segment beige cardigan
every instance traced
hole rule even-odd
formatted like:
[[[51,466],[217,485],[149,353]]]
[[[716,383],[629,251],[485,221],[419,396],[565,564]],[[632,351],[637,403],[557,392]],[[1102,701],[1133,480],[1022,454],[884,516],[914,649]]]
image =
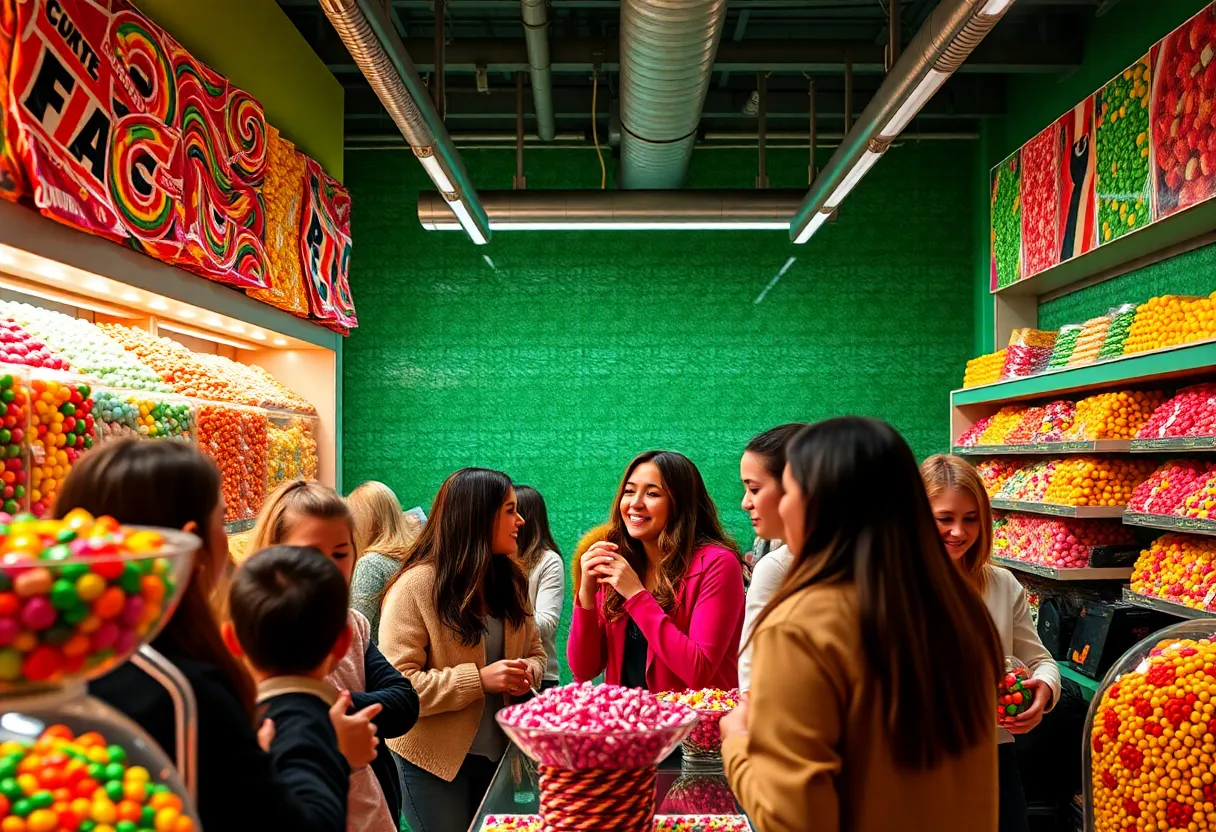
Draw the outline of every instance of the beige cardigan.
[[[485,699],[479,670],[486,665],[484,643],[468,646],[460,643],[440,621],[434,603],[435,568],[425,564],[409,568],[392,586],[384,597],[379,628],[379,647],[385,658],[408,678],[419,695],[420,717],[413,729],[400,738],[387,740],[391,749],[415,765],[449,782],[454,779],[471,746],[483,713]],[[504,621],[504,658],[525,658],[529,664],[534,688],[540,685],[547,662],[536,626],[530,617],[523,628],[515,628]]]

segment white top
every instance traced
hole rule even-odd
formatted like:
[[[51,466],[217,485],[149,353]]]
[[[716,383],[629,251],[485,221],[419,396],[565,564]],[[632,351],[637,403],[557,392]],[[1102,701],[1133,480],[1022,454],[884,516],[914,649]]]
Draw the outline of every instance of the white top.
[[[739,687],[741,692],[748,691],[750,684],[750,672],[752,661],[752,648],[749,642],[750,636],[758,615],[775,595],[785,579],[793,564],[793,556],[788,547],[783,545],[764,556],[755,564],[750,585],[746,595],[744,620],[741,645],[746,645],[740,652],[738,665]]]
[[[534,618],[547,659],[543,681],[559,681],[559,670],[556,645],[556,636],[563,608],[564,600],[565,567],[559,554],[553,551],[546,551],[528,576],[529,594],[534,614]]]
[[[1004,656],[1015,656],[1027,666],[1033,678],[1041,680],[1050,687],[1052,699],[1046,711],[1054,707],[1060,696],[1061,682],[1058,666],[1041,641],[1031,617],[1026,592],[1016,578],[1008,569],[989,565],[989,580],[984,595],[985,603],[998,631]],[[998,742],[1002,744],[1013,742],[1013,735],[1004,729],[998,729]]]

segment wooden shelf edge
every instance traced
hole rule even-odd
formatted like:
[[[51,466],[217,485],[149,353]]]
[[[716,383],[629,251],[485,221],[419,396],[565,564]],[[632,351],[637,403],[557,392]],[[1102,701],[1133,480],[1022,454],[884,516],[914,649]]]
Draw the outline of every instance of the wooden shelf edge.
[[[1122,520],[1125,525],[1163,530],[1170,532],[1211,536],[1216,536],[1216,521],[1206,521],[1196,518],[1188,518],[1130,512],[1125,512]]]
[[[1123,517],[1126,506],[1070,506],[1037,502],[1014,501],[999,499],[991,499],[992,508],[999,510],[1068,518],[1087,519],[1115,519]]]
[[[955,446],[951,452],[960,456],[999,456],[1022,455],[1073,455],[1093,453],[1126,453],[1131,451],[1131,440],[1093,440],[1087,441],[1052,443],[1033,443],[1021,445],[973,446]]]
[[[997,565],[1011,570],[1038,577],[1062,582],[1097,581],[1124,581],[1129,579],[1133,571],[1133,566],[1124,567],[1060,569],[1022,562],[1015,559],[993,556],[992,561]]]

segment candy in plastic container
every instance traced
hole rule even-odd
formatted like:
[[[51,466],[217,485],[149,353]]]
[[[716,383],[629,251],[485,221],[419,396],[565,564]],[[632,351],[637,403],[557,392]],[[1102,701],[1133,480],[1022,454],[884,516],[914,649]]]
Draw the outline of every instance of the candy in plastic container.
[[[1004,674],[998,689],[998,703],[997,714],[1000,719],[1012,719],[1028,710],[1033,700],[1033,694],[1024,684],[1030,677],[1029,668],[1015,656],[1007,656],[1004,661]]]

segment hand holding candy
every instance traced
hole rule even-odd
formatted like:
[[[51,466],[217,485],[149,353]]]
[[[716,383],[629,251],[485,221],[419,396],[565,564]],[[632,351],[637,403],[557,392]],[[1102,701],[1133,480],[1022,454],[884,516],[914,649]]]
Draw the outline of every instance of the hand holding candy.
[[[529,668],[526,662],[521,659],[505,659],[491,664],[481,669],[480,673],[483,690],[487,693],[508,693],[517,696],[525,692],[530,686]]]
[[[722,740],[726,741],[729,737],[748,733],[748,726],[750,703],[750,692],[745,692],[742,696],[738,706],[721,718],[719,724]]]
[[[1005,658],[1005,673],[998,687],[998,705],[997,709],[998,723],[1003,727],[1009,728],[1016,723],[1014,719],[1031,711],[1037,680],[1033,680],[1026,665],[1014,656]],[[1041,703],[1036,710],[1035,725],[1041,716],[1044,707]],[[1024,727],[1024,732],[1035,726],[1033,724]]]
[[[999,721],[1000,726],[1016,735],[1025,734],[1037,727],[1041,721],[1051,696],[1050,687],[1044,681],[1031,677],[1022,681],[1022,685],[1030,699],[1029,707],[1011,719],[1007,718]]]

